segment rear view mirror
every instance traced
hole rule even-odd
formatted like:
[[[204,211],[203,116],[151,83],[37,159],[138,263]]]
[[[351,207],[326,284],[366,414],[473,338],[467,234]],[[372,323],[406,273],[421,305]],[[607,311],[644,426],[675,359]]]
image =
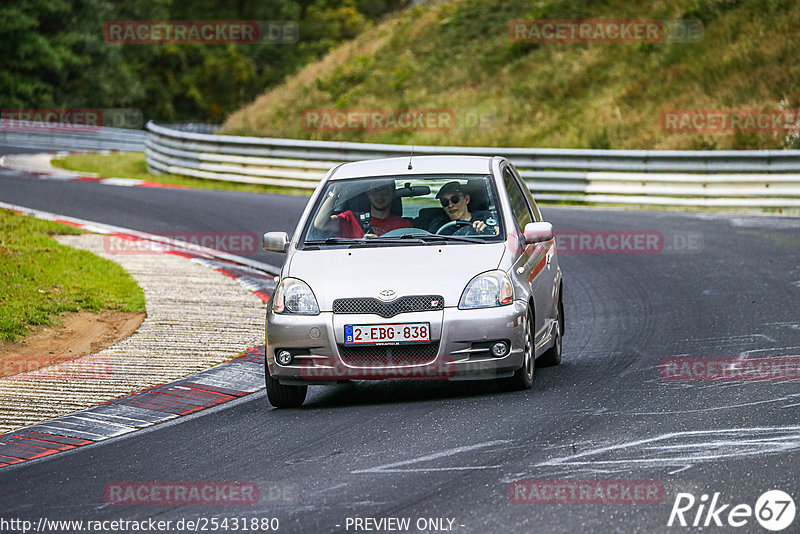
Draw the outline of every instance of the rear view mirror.
[[[288,234],[285,232],[268,232],[262,235],[262,241],[261,245],[264,250],[279,252],[286,252],[289,242]]]
[[[554,236],[552,224],[547,222],[534,222],[526,224],[524,231],[525,241],[529,244],[552,240]]]
[[[404,186],[395,190],[396,196],[401,197],[409,197],[422,196],[430,194],[430,187],[422,185],[412,186],[410,182],[406,182]]]

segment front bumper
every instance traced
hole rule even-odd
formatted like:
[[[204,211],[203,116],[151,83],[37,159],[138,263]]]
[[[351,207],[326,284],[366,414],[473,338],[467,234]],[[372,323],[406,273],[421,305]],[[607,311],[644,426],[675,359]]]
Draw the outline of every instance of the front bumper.
[[[266,324],[267,334],[266,362],[271,376],[286,384],[328,384],[345,380],[420,379],[463,380],[496,378],[509,376],[523,365],[524,334],[527,306],[524,301],[516,301],[510,305],[493,308],[462,310],[457,308],[400,314],[388,319],[373,314],[338,314],[323,312],[316,316],[282,315],[268,311]],[[359,347],[356,351],[344,345],[344,325],[409,323],[428,322],[431,327],[431,345],[398,346]],[[493,357],[489,347],[494,341],[506,341],[510,348],[504,357]],[[290,365],[280,365],[275,361],[276,350],[287,349],[295,355]]]

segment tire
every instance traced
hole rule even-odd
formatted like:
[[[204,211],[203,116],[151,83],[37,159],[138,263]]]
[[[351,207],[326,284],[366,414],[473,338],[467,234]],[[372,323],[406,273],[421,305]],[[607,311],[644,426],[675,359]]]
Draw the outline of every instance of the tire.
[[[278,380],[270,376],[265,364],[265,382],[268,399],[271,405],[276,408],[295,408],[302,405],[306,397],[308,386],[306,385],[301,386],[285,385],[280,384]]]
[[[533,330],[534,326],[533,317],[529,309],[527,316],[525,337],[524,358],[523,365],[511,377],[498,379],[498,384],[503,391],[518,391],[532,388],[535,369],[535,352]]]
[[[543,367],[552,366],[556,366],[561,363],[562,355],[562,342],[564,326],[563,303],[560,298],[557,309],[557,315],[555,323],[555,340],[553,346],[540,356],[536,363],[539,366]]]

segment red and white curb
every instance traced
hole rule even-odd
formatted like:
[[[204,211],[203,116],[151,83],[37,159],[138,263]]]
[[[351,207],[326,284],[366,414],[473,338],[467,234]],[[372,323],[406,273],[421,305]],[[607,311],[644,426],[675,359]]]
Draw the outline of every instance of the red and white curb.
[[[264,388],[264,345],[249,350],[238,358],[165,385],[157,386],[81,411],[0,435],[0,468],[21,463],[129,433],[236,399]]]
[[[188,189],[188,186],[159,183],[159,182],[127,178],[104,178],[88,173],[80,173],[52,167],[50,161],[55,158],[61,158],[76,154],[109,154],[113,151],[62,151],[53,153],[21,154],[7,155],[0,157],[0,167],[18,171],[31,178],[38,179],[97,183],[101,185],[107,185],[125,187],[139,187],[181,189]]]
[[[165,385],[155,386],[134,394],[112,400],[94,407],[0,435],[0,468],[51,455],[61,451],[98,442],[227,402],[264,388],[264,345],[260,345],[232,360]],[[0,202],[0,208],[22,214],[75,226],[89,231],[132,239],[153,241],[166,246],[165,252],[179,255],[208,266],[233,278],[266,302],[274,289],[277,267],[193,244],[139,231],[93,222]]]

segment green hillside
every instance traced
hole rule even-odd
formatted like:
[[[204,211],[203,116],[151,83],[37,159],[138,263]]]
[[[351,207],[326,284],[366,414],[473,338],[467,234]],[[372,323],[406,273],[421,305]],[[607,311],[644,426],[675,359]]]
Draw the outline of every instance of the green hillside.
[[[410,144],[414,131],[392,128],[379,131],[321,131],[309,126],[307,110],[437,109],[451,112],[455,122],[448,129],[420,131],[418,144],[581,148],[690,149],[800,148],[799,136],[781,125],[778,131],[690,133],[667,131],[662,125],[662,113],[672,110],[784,110],[789,118],[800,106],[800,3],[793,0],[688,0],[629,3],[620,0],[592,1],[456,0],[415,6],[373,27],[285,81],[227,119],[221,133],[308,139]],[[583,20],[587,19],[648,20],[692,19],[702,21],[704,35],[699,42],[525,43],[511,42],[509,21],[516,20]]]

